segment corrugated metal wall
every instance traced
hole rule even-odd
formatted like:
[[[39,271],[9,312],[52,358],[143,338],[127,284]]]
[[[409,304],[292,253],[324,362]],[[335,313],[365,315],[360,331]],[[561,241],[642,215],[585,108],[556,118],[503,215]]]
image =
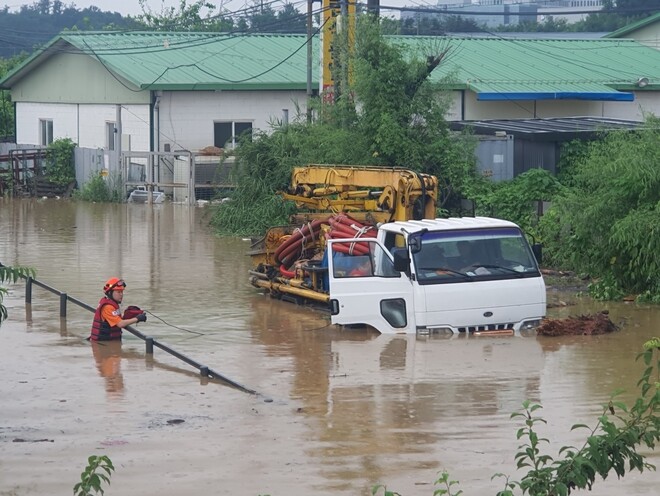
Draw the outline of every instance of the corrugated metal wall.
[[[487,136],[479,136],[479,142],[475,153],[477,160],[477,168],[480,173],[494,181],[511,180],[514,176],[514,143],[513,136],[508,135],[503,137]]]

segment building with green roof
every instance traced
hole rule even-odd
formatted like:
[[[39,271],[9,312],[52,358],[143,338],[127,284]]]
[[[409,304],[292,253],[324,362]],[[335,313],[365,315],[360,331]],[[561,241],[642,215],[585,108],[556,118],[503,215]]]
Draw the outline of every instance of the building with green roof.
[[[122,150],[151,151],[199,150],[209,146],[225,147],[239,132],[250,129],[268,130],[272,122],[307,111],[307,39],[305,35],[271,34],[244,35],[209,33],[119,32],[63,32],[0,81],[0,88],[10,89],[16,112],[16,135],[18,144],[42,145],[61,137],[69,137],[83,147],[112,148],[115,124],[121,122]],[[448,49],[447,55],[430,79],[452,99],[448,120],[516,119],[594,116],[642,121],[644,114],[660,112],[660,53],[631,39],[515,39],[495,38],[409,37],[391,36],[391,42],[406,47],[412,55],[424,57]],[[320,45],[314,37],[311,86],[318,94]]]
[[[636,40],[640,43],[660,51],[660,12],[655,14],[625,26],[613,32],[606,35],[605,38],[623,38]]]

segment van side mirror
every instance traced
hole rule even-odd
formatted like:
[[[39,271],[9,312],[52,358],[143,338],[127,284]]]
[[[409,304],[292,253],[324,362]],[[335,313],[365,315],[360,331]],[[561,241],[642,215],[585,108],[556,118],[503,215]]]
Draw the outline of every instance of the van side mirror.
[[[543,254],[543,247],[540,243],[536,243],[532,245],[532,251],[535,257],[538,264],[540,265],[542,264]]]
[[[421,241],[421,237],[419,236],[410,236],[408,239],[408,244],[412,253],[419,253],[421,250],[422,246]]]
[[[407,272],[410,267],[410,259],[408,255],[408,251],[403,248],[396,248],[392,251],[394,262],[394,269],[399,272]]]

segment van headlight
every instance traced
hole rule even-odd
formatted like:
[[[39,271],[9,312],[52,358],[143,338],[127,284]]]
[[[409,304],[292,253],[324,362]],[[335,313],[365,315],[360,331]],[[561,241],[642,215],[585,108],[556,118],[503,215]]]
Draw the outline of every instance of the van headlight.
[[[520,329],[522,331],[530,331],[534,330],[540,326],[542,322],[542,319],[531,319],[533,320],[528,320],[523,322]]]

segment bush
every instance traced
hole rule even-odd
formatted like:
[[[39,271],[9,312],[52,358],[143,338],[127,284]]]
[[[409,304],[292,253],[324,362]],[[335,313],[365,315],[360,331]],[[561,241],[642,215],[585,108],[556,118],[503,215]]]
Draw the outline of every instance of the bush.
[[[75,181],[75,168],[74,151],[76,144],[69,138],[54,140],[48,147],[46,153],[46,168],[44,174],[47,179],[51,182],[62,186],[66,186]]]
[[[86,183],[82,188],[74,193],[74,199],[92,202],[111,202],[118,203],[124,201],[121,192],[121,188],[117,187],[118,181],[111,177],[107,179],[103,176],[99,174]]]
[[[586,272],[595,277],[610,277],[622,291],[660,293],[660,259],[656,256],[660,249],[660,228],[657,220],[660,216],[660,148],[656,145],[660,139],[660,128],[658,119],[649,119],[646,126],[637,132],[611,133],[602,141],[589,143],[587,151],[575,155],[577,161],[569,168],[574,172],[571,187],[565,188],[553,203],[550,214],[543,218],[540,225],[547,254],[558,265],[577,272]]]

